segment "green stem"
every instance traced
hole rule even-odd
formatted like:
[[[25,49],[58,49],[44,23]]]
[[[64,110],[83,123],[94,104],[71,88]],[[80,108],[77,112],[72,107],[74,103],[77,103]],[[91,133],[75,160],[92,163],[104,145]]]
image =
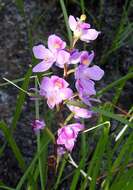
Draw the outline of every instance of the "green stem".
[[[62,11],[64,16],[64,20],[66,25],[68,36],[70,44],[70,47],[72,47],[72,33],[69,26],[68,22],[68,18],[67,11],[65,5],[64,0],[60,0],[60,3]]]
[[[63,173],[66,163],[67,163],[66,158],[65,156],[62,161],[60,169],[57,180],[55,186],[55,190],[57,189],[60,182],[61,177]]]
[[[15,84],[11,81],[6,78],[3,78],[3,79],[17,88],[25,93],[30,96],[32,94],[28,92],[17,85]]]
[[[43,172],[42,167],[43,169],[42,164],[41,157],[39,157],[39,167],[40,177],[41,185],[41,189],[44,190],[45,186],[44,188],[43,176]],[[35,111],[36,119],[39,119],[39,99],[36,99],[35,102]],[[38,154],[41,147],[40,132],[40,130],[37,135],[37,148]],[[36,76],[35,81],[35,88],[38,89],[38,81]],[[36,94],[37,96],[37,91]]]
[[[70,113],[66,119],[65,118],[64,125],[65,125],[73,118],[74,114],[72,111],[71,115]]]

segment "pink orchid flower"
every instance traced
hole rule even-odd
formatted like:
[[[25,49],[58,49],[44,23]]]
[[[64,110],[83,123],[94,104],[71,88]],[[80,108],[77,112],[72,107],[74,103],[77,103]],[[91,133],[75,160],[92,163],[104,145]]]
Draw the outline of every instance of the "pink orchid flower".
[[[61,145],[65,147],[65,149],[71,152],[73,148],[77,137],[79,132],[83,130],[84,129],[84,125],[83,125],[79,123],[75,123],[73,124],[67,125],[59,129],[58,130],[58,134],[57,143],[60,147]]]
[[[67,87],[70,85],[63,79],[57,76],[52,76],[51,78],[47,77],[44,77],[42,81],[41,80],[40,91],[40,95],[43,96],[47,99],[47,103],[49,107],[49,108],[53,109],[55,105],[57,105],[61,103],[62,101],[67,99],[71,97],[72,97],[73,93],[71,89]]]
[[[68,20],[70,28],[73,32],[74,36],[74,38],[79,39],[88,43],[89,42],[95,40],[98,36],[100,32],[96,31],[98,30],[92,29],[90,28],[90,24],[84,22],[85,18],[82,18],[86,16],[85,15],[81,15],[80,20],[79,18],[75,19],[74,16],[70,15],[69,18],[69,22]]]
[[[46,71],[51,68],[54,63],[55,61],[56,63],[58,53],[59,51],[64,49],[66,45],[66,41],[65,43],[61,38],[56,35],[52,34],[54,35],[50,35],[48,39],[48,48],[45,48],[45,46],[41,44],[33,47],[33,53],[35,57],[36,58],[42,60],[42,61],[33,68],[33,72],[42,72]],[[58,58],[59,62],[61,58],[60,59]],[[66,61],[67,63],[67,60]]]

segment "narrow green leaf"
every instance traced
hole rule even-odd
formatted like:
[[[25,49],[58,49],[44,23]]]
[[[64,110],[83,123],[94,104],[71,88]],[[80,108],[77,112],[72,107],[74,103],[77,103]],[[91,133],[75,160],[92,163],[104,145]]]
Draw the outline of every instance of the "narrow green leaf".
[[[63,172],[67,162],[66,159],[65,155],[63,159],[62,159],[60,168],[59,172],[56,183],[55,184],[54,189],[57,190],[62,176]]]
[[[80,7],[81,5],[82,14],[85,14],[85,5],[84,0],[80,0]]]
[[[24,104],[26,94],[24,92],[20,91],[19,94],[16,105],[16,109],[15,111],[13,120],[12,125],[12,130],[16,128],[17,123],[20,117],[21,111],[22,113],[22,108]],[[30,67],[25,76],[25,79],[22,85],[22,89],[26,90],[27,91],[29,85],[30,77],[32,73],[32,69]]]
[[[25,16],[24,7],[24,0],[15,0],[15,3],[17,7],[20,12],[21,16],[25,17],[23,16]]]
[[[49,143],[54,139],[52,138],[51,137],[47,132],[48,135],[46,135],[45,142],[44,142],[42,147],[40,148],[39,152],[36,153],[31,163],[28,167],[24,174],[21,178],[16,188],[16,190],[20,190],[23,188],[21,188],[23,185],[25,181],[28,177],[30,173],[35,167],[35,165],[37,161],[44,151],[44,150]]]
[[[82,159],[81,160],[79,164],[79,166],[76,170],[75,168],[75,172],[71,183],[70,190],[76,190],[77,184],[81,173],[80,170],[81,170],[83,165],[84,165],[84,158]]]
[[[96,97],[103,95],[103,94],[111,89],[125,81],[126,81],[133,78],[133,72],[129,72],[128,74],[115,81],[108,85],[104,88],[101,90],[97,92]]]
[[[13,188],[12,188],[2,185],[0,185],[0,190],[17,190]]]
[[[113,171],[120,165],[122,160],[124,156],[125,154],[126,156],[126,152],[130,151],[131,153],[132,148],[131,150],[131,146],[133,142],[133,134],[131,133],[124,145],[123,145],[121,150],[118,156],[115,160],[112,166],[112,171]]]
[[[120,179],[115,182],[113,182],[110,188],[110,190],[114,190],[116,189],[120,190],[118,189],[123,190],[132,190],[133,186],[133,168],[129,169],[126,171],[122,173],[121,174]]]
[[[24,171],[26,167],[25,162],[21,153],[12,135],[9,129],[5,123],[4,122],[0,122],[0,128],[3,132],[5,137],[11,148],[15,156],[18,161],[20,168]]]
[[[95,107],[92,107],[92,110],[101,114],[108,117],[116,120],[124,124],[126,124],[130,126],[131,127],[133,127],[133,124],[131,123],[126,119],[116,114],[113,114],[113,113],[103,109]]]
[[[93,179],[90,182],[90,184],[89,189],[91,190],[95,190],[97,176],[99,172],[100,166],[102,159],[105,149],[108,139],[109,128],[107,127],[106,126],[103,130],[103,132],[97,144],[97,146],[91,161],[89,164],[87,174]],[[83,185],[82,183],[81,189],[85,189],[87,184],[87,179],[85,179]]]
[[[65,5],[64,0],[60,0],[60,3],[62,11],[64,16],[64,20],[66,25],[68,36],[70,44],[70,47],[72,47],[72,33],[69,26],[68,20],[68,16],[67,11]]]

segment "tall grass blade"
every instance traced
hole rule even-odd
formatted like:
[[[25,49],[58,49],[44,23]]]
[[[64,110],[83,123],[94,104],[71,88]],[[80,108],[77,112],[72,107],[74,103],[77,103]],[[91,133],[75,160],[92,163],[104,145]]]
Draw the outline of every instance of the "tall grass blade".
[[[24,104],[26,94],[24,92],[20,91],[19,94],[16,105],[16,109],[14,115],[14,117],[12,123],[12,129],[15,129],[18,121],[20,117],[21,111],[22,113],[22,108]],[[30,77],[32,73],[32,69],[30,67],[25,76],[25,79],[22,85],[22,90],[23,88],[26,92],[27,90],[29,85]]]
[[[77,169],[75,169],[74,175],[71,183],[70,190],[76,190],[77,184],[80,177],[80,171],[83,167],[84,163],[84,158],[82,159],[81,160]]]
[[[16,185],[16,190],[21,190],[23,185],[24,185],[25,180],[29,178],[28,177],[30,173],[35,167],[35,165],[38,160],[44,151],[47,146],[53,139],[50,137],[52,136],[46,135],[45,141],[39,151],[39,152],[36,153],[32,161],[28,167],[24,174],[21,178],[17,186]]]
[[[96,107],[92,107],[92,110],[101,114],[105,116],[116,120],[124,124],[126,124],[130,126],[131,127],[133,127],[133,124],[131,123],[126,119],[118,115],[111,112],[105,110],[101,108]]]
[[[97,92],[96,97],[103,95],[103,94],[111,89],[125,81],[126,81],[133,78],[133,72],[129,72],[128,74],[115,81],[108,85],[104,88],[101,90]]]
[[[60,3],[62,11],[64,16],[64,20],[66,25],[68,36],[69,41],[70,43],[70,47],[72,47],[72,33],[69,26],[68,20],[68,16],[67,11],[65,5],[64,0],[60,0]]]
[[[92,180],[90,182],[89,189],[91,190],[95,190],[97,176],[99,172],[100,166],[102,159],[105,149],[106,145],[108,141],[108,137],[109,129],[110,128],[106,127],[103,130],[103,132],[97,144],[96,149],[94,153],[91,161],[88,166],[88,170],[87,172],[88,176],[91,176]],[[81,189],[85,189],[87,186],[87,179],[85,179],[83,185],[82,183]]]
[[[19,165],[22,170],[23,171],[24,171],[26,167],[25,162],[19,148],[18,147],[9,129],[7,126],[4,122],[0,122],[0,128],[3,132],[5,137],[11,148],[14,154],[14,155],[16,158],[19,164]]]
[[[25,16],[24,7],[24,0],[15,0],[15,3],[22,17],[23,16],[24,17]]]

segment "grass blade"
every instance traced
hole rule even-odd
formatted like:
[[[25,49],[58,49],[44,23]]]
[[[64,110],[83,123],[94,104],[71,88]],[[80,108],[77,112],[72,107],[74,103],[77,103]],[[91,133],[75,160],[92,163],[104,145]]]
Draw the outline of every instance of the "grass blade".
[[[26,167],[25,162],[21,153],[12,135],[11,134],[10,130],[9,129],[5,123],[4,122],[0,122],[0,128],[3,132],[5,137],[11,148],[18,162],[20,167],[22,170],[23,171],[24,171]]]
[[[39,152],[36,153],[31,163],[28,167],[24,174],[20,180],[16,188],[16,190],[21,190],[23,185],[25,181],[28,177],[30,173],[35,167],[35,165],[37,161],[40,157],[44,151],[46,147],[53,139],[52,137],[51,139],[51,137],[47,132],[46,130],[46,135],[47,133],[45,140],[45,142],[44,142],[42,147],[40,148]]]
[[[91,190],[95,190],[96,183],[96,179],[100,168],[100,164],[104,153],[105,149],[108,139],[109,127],[105,127],[103,130],[103,132],[97,144],[97,146],[91,161],[88,167],[88,171],[87,172],[88,176],[91,176],[92,180],[91,179],[90,184],[89,189]],[[83,185],[82,183],[81,189],[85,189],[87,184],[87,179],[85,179]]]
[[[61,164],[59,173],[57,179],[56,183],[54,187],[55,190],[57,190],[62,176],[63,172],[67,162],[65,155],[63,159],[62,158],[62,163]]]
[[[103,95],[103,94],[116,86],[121,83],[128,80],[133,78],[133,72],[131,72],[129,73],[123,77],[122,77],[116,81],[115,81],[108,85],[104,88],[98,92],[97,91],[96,97]]]
[[[24,7],[24,0],[15,0],[15,3],[22,17],[23,16],[24,17],[25,16]]]
[[[126,124],[130,126],[131,127],[133,127],[133,124],[131,123],[126,119],[118,115],[108,111],[101,108],[96,107],[92,107],[92,110],[101,114],[105,116],[116,120],[124,124]]]
[[[21,112],[22,112],[22,108],[24,103],[26,94],[24,92],[20,91],[19,94],[16,105],[16,109],[14,115],[14,117],[12,123],[12,129],[15,129],[17,124],[18,119],[19,120]],[[23,88],[26,92],[27,90],[29,85],[30,77],[32,73],[32,69],[30,67],[25,76],[25,79],[22,85],[22,90]]]
[[[68,16],[67,11],[65,5],[64,0],[60,0],[60,3],[62,11],[64,16],[64,20],[66,25],[68,36],[69,41],[70,43],[70,47],[72,47],[72,33],[69,26],[68,20]]]
[[[76,188],[80,175],[81,172],[79,171],[81,170],[83,165],[84,165],[84,158],[80,161],[79,166],[76,170],[75,168],[75,173],[72,180],[70,188],[70,190],[76,190]]]

